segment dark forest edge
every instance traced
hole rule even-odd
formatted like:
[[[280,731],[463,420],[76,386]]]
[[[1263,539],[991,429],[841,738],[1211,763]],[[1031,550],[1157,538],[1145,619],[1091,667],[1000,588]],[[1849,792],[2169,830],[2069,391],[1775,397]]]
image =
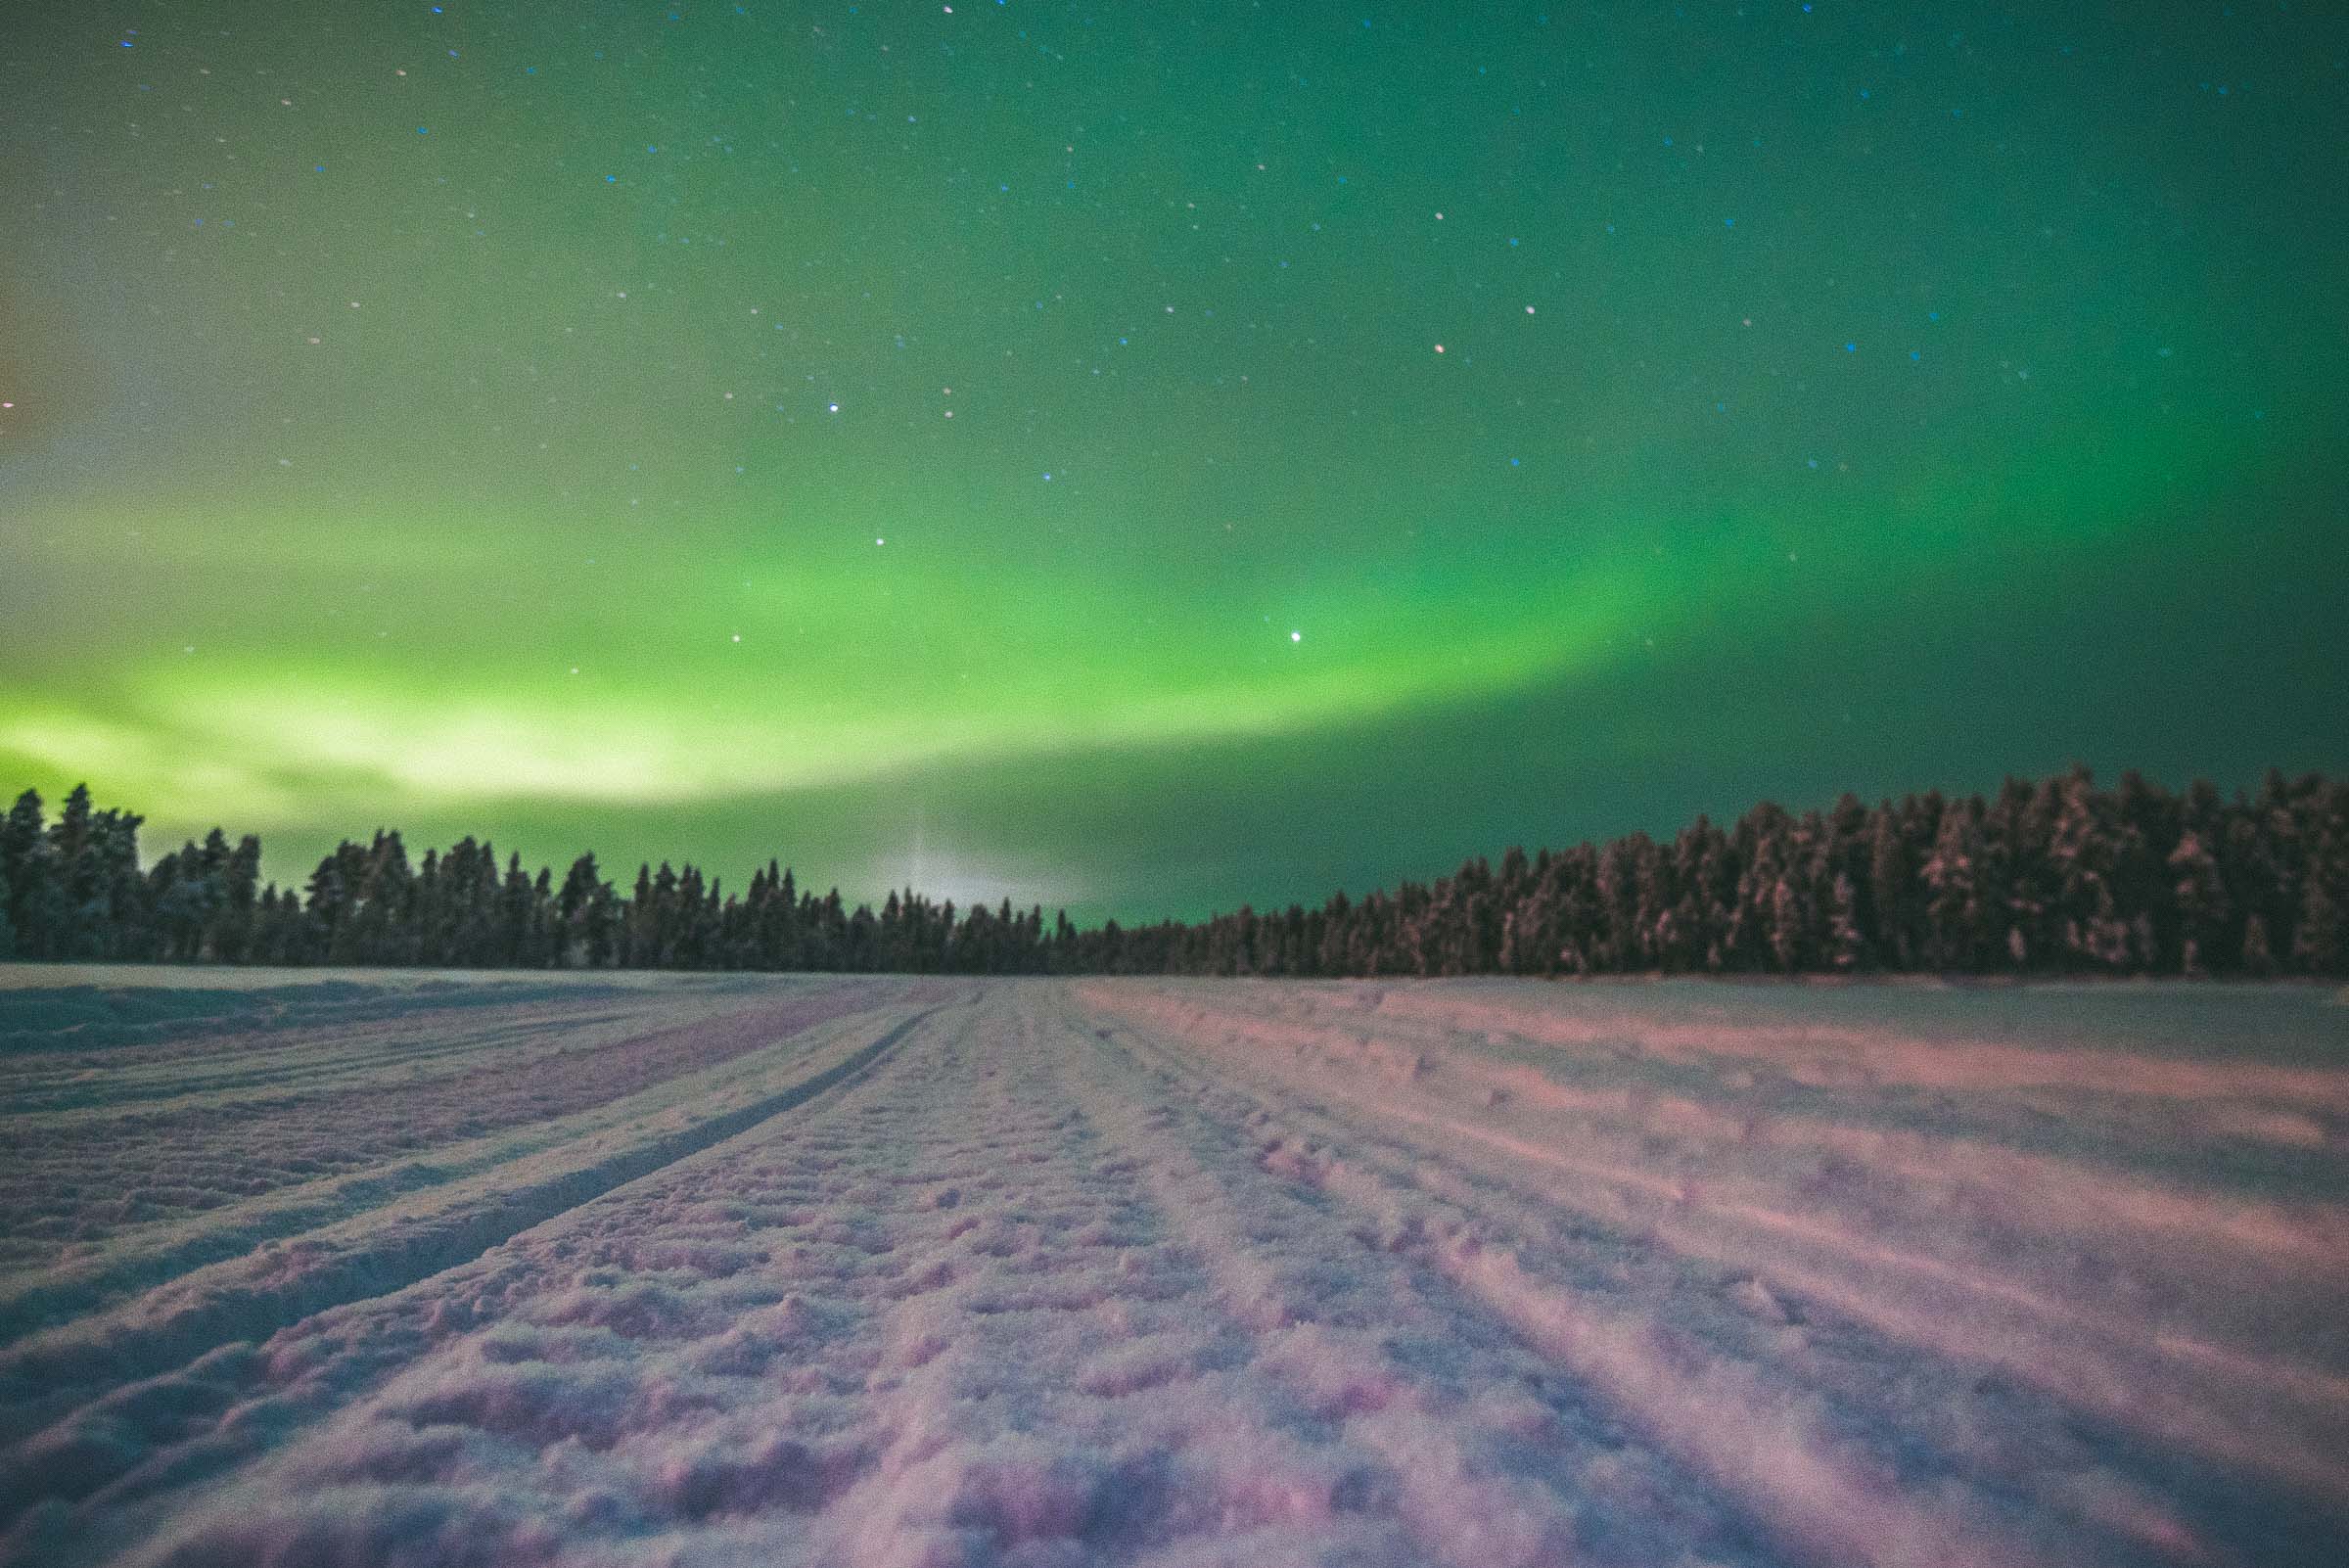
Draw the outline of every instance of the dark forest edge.
[[[2349,784],[2270,771],[2257,795],[2227,800],[2203,781],[2176,796],[2129,771],[2108,791],[2080,766],[2038,782],[2009,778],[1993,799],[1925,793],[1867,807],[1849,794],[1823,813],[1758,805],[1726,831],[1701,817],[1665,845],[1640,832],[1598,845],[1469,860],[1451,877],[1264,915],[1246,907],[1200,922],[1078,930],[1063,913],[936,903],[910,889],[850,911],[836,889],[817,898],[772,860],[736,896],[695,867],[642,866],[628,898],[604,880],[590,853],[559,882],[469,837],[412,866],[398,832],[338,845],[299,890],[258,886],[260,841],[214,830],[140,870],[137,814],[93,808],[87,786],[75,788],[53,823],[27,789],[0,826],[0,956],[33,960],[366,966],[1321,976],[1589,975],[1606,973],[2342,976],[2349,973]]]

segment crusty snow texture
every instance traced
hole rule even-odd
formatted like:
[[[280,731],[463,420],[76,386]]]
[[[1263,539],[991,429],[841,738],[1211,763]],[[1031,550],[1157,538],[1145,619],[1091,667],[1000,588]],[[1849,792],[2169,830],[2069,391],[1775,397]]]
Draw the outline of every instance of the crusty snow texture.
[[[2001,989],[683,979],[622,991],[409,992],[359,1022],[79,1046],[68,1036],[0,1057],[0,1563],[245,1568],[384,1564],[1176,1565],[2341,1564],[2349,1541],[2349,997],[2310,987]]]

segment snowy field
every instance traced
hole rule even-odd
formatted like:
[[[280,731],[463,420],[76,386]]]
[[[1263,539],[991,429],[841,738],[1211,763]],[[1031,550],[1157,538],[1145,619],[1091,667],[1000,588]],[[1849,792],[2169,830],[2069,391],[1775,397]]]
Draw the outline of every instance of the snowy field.
[[[30,1565],[761,1564],[917,1568],[1000,1564],[2250,1565],[2349,1563],[2349,995],[2317,988],[1417,984],[17,970],[0,978],[0,1562]]]

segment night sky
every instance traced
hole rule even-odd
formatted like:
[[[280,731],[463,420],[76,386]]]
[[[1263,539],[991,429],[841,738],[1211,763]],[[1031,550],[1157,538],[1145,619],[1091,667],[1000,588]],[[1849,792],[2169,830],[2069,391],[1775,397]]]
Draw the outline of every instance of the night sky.
[[[335,838],[394,824],[418,847],[470,832],[557,864],[592,847],[618,881],[665,854],[739,879],[772,853],[855,899],[898,885],[1133,919],[1303,899],[1445,872],[1465,855],[1732,814],[1766,794],[1797,807],[2063,767],[2252,785],[2266,766],[2349,768],[2349,262],[2337,212],[2349,158],[2349,21],[2319,4],[2098,8],[1876,5],[894,4],[237,4],[12,6],[0,31],[0,780],[146,811],[150,854],[216,822],[265,835],[270,875],[297,880]]]

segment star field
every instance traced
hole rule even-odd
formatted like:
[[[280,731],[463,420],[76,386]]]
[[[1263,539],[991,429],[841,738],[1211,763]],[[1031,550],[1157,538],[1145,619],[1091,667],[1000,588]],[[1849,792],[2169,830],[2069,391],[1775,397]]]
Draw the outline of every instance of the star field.
[[[0,40],[0,771],[52,792],[78,779],[150,815],[152,846],[219,822],[263,833],[278,877],[381,821],[423,843],[486,832],[533,859],[694,857],[736,880],[772,853],[858,897],[919,872],[940,896],[1034,899],[1128,919],[1302,899],[1446,869],[1463,854],[1731,813],[1765,792],[1797,803],[2091,765],[2250,783],[2264,766],[2341,766],[2349,272],[2329,216],[2349,125],[2349,23],[2318,7],[2270,4],[2088,19],[1958,5],[1416,6],[859,4],[137,4],[47,11]]]

